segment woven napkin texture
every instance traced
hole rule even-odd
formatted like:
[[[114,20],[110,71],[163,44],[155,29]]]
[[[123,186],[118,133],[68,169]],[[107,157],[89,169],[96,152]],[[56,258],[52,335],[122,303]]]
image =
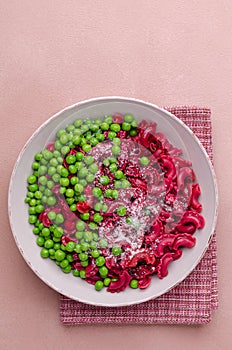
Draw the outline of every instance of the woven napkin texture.
[[[210,322],[212,310],[217,308],[218,304],[216,242],[216,235],[215,232],[209,246],[201,261],[190,275],[178,285],[165,294],[153,300],[136,305],[121,307],[102,307],[89,305],[72,300],[60,294],[60,318],[62,323],[66,325],[89,324],[98,323],[129,324],[204,324]],[[189,126],[199,139],[212,160],[212,141],[211,118],[211,113],[210,109],[206,108],[182,106],[165,108],[179,118]]]

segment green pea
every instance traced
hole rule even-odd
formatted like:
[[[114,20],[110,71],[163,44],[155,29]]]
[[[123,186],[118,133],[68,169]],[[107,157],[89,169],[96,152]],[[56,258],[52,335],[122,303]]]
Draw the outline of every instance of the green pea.
[[[75,242],[70,241],[70,243],[69,241],[66,245],[66,250],[69,252],[73,252],[76,246]]]
[[[60,178],[60,185],[63,187],[68,187],[69,185],[69,179],[67,178]]]
[[[103,160],[103,163],[107,168],[110,164],[109,158],[108,160],[107,158]]]
[[[80,277],[83,279],[87,278],[86,277],[86,271],[84,270],[80,270]]]
[[[112,153],[115,155],[119,155],[120,153],[120,146],[116,145],[112,146]]]
[[[74,196],[74,190],[70,188],[68,188],[65,193],[66,197],[69,197],[70,198]]]
[[[116,172],[117,170],[117,166],[114,162],[113,164],[110,164],[109,168],[112,173]]]
[[[89,229],[92,230],[97,230],[98,229],[98,225],[96,223],[92,222],[91,221],[88,225]]]
[[[90,246],[91,250],[93,250],[97,248],[97,243],[95,241],[91,241],[93,242],[90,242]]]
[[[73,269],[72,272],[73,276],[78,277],[80,276],[80,271],[76,269]]]
[[[43,237],[39,236],[38,238],[37,236],[36,242],[38,246],[42,247],[44,245],[45,239]]]
[[[72,174],[76,174],[78,170],[76,166],[74,165],[70,165],[68,168],[70,173]]]
[[[131,114],[125,114],[124,117],[124,121],[128,123],[131,123],[134,119],[133,115]]]
[[[62,155],[65,155],[69,153],[70,151],[70,150],[69,146],[63,146],[62,145],[61,150]]]
[[[83,237],[86,242],[91,242],[93,239],[93,233],[90,231],[86,231],[83,233]]]
[[[62,268],[62,271],[65,273],[69,273],[71,270],[71,266],[69,265],[64,268]],[[60,263],[60,265],[61,265],[61,264]]]
[[[100,251],[97,249],[95,249],[91,251],[91,254],[93,258],[98,258],[100,255]]]
[[[99,267],[103,266],[105,263],[105,258],[102,256],[98,256],[100,257],[97,257],[95,261],[96,261],[96,265]]]
[[[111,196],[113,199],[117,199],[118,197],[118,191],[116,190],[112,190]]]
[[[106,116],[104,120],[104,122],[105,122],[109,124],[111,124],[113,120],[112,117],[113,116]]]
[[[79,255],[78,256],[81,261],[85,261],[88,260],[88,254],[84,253],[79,253]]]
[[[37,216],[35,215],[29,215],[29,219],[28,220],[30,224],[34,224],[37,220]]]
[[[103,185],[107,185],[110,181],[110,180],[108,176],[101,176],[99,180],[99,182]]]
[[[64,222],[64,218],[62,214],[60,213],[56,215],[55,222],[57,225],[62,224]]]
[[[76,226],[77,231],[84,231],[85,229],[86,224],[85,223],[84,221],[77,221]]]
[[[50,231],[49,228],[45,227],[42,229],[42,234],[44,237],[48,237],[50,235]]]
[[[73,144],[75,145],[79,145],[81,141],[81,137],[79,135],[75,135],[72,139]]]
[[[38,227],[34,227],[33,232],[36,236],[37,235],[41,232],[40,231]]]
[[[102,248],[106,248],[108,246],[108,242],[107,239],[103,238],[101,238],[99,242],[100,247]]]
[[[38,153],[39,154],[36,154],[34,158],[36,161],[40,161],[42,158],[42,154]]]
[[[36,215],[37,211],[36,213],[36,207],[32,206],[34,207],[29,207],[29,214],[32,215]]]
[[[54,211],[50,211],[48,214],[48,218],[51,220],[54,220],[56,217],[56,213]]]
[[[53,240],[49,239],[48,238],[45,242],[44,247],[48,249],[52,248],[54,245],[54,244]]]
[[[44,195],[49,196],[53,195],[52,194],[52,191],[47,188],[46,188],[44,192]]]
[[[127,211],[126,207],[124,206],[119,206],[117,209],[117,214],[120,216],[125,216]]]
[[[82,213],[81,215],[80,213],[80,218],[85,221],[89,220],[90,216],[90,213]]]
[[[67,178],[69,174],[68,170],[64,167],[62,166],[61,165],[60,170],[59,172],[62,178]]]
[[[101,133],[97,133],[96,136],[97,140],[100,142],[104,141],[105,137],[105,135]]]
[[[114,186],[116,189],[120,189],[122,185],[121,183],[122,182],[117,180],[115,181],[114,182]]]
[[[33,170],[38,170],[39,168],[39,163],[37,162],[33,162],[32,167]]]
[[[75,120],[73,125],[77,128],[79,128],[83,123],[84,122],[80,119],[77,119]]]
[[[131,127],[130,123],[126,122],[123,122],[122,125],[122,130],[126,131],[130,131]]]
[[[119,124],[115,123],[114,123],[110,125],[110,130],[111,130],[116,133],[120,131],[121,128]]]
[[[140,161],[141,165],[146,166],[150,163],[150,160],[146,157],[144,156],[140,158]]]
[[[81,261],[81,265],[84,267],[87,267],[89,264],[88,260],[84,261]]]
[[[137,121],[133,120],[131,123],[131,126],[134,128],[136,128],[138,124]]]
[[[112,249],[112,254],[115,256],[119,256],[122,252],[122,251],[121,247],[118,246],[114,246]]]
[[[69,138],[68,134],[64,133],[60,136],[60,142],[63,144],[67,144],[69,140]]]
[[[79,180],[76,176],[72,176],[74,177],[71,177],[70,182],[74,187],[78,182]]]
[[[53,233],[56,238],[61,238],[63,234],[63,229],[60,227],[56,227]]]
[[[122,171],[121,170],[117,170],[115,173],[115,178],[117,179],[121,179],[123,176],[124,175]]]
[[[134,289],[137,289],[138,287],[138,280],[134,279],[133,278],[130,282],[130,287]]]
[[[106,278],[106,277],[108,274],[108,268],[105,266],[103,266],[99,268],[99,272],[102,278]]]
[[[112,190],[110,189],[106,189],[104,193],[104,196],[108,198],[111,198],[112,192]]]
[[[56,140],[54,146],[54,147],[56,150],[60,150],[62,147],[62,145],[59,140]]]
[[[64,260],[66,255],[65,252],[60,249],[58,249],[57,251],[56,249],[55,256],[56,260],[60,262],[60,261]]]
[[[89,168],[88,168],[91,173],[94,174],[98,171],[98,165],[94,163],[90,165]]]
[[[104,286],[103,282],[101,280],[97,280],[99,281],[96,281],[95,285],[95,289],[98,291],[101,291]]]
[[[100,127],[101,127],[102,130],[105,131],[109,129],[109,124],[107,122],[103,122]]]
[[[93,239],[94,241],[98,241],[99,239],[98,233],[94,232],[93,235]]]
[[[123,179],[121,183],[122,188],[125,188],[123,189],[128,188],[131,186],[131,185],[129,181],[125,179]]]
[[[130,132],[130,136],[132,136],[132,137],[137,135],[137,130],[136,129],[132,129]]]
[[[87,153],[90,152],[90,151],[92,148],[90,144],[84,144],[82,147],[83,151]]]
[[[52,189],[54,186],[54,182],[52,180],[48,180],[47,183],[47,185],[48,189]]]
[[[79,182],[79,184],[83,186],[84,188],[87,184],[87,183],[86,179],[80,179]],[[87,176],[88,176],[88,175],[87,174]]]
[[[52,206],[56,204],[56,198],[53,196],[51,196],[47,198],[47,204],[50,206]]]
[[[76,158],[75,155],[68,155],[66,158],[66,159],[67,164],[71,165],[69,164],[74,164],[76,162]]]
[[[77,210],[76,205],[77,204],[71,204],[70,206],[70,210],[73,212],[75,212]]]
[[[75,249],[76,253],[81,253],[82,251],[81,246],[82,245],[78,243],[78,245],[77,243]]]
[[[69,261],[67,259],[63,259],[65,260],[62,260],[60,264],[61,268],[64,268],[68,266],[69,265]]]
[[[120,146],[121,143],[121,139],[117,137],[116,137],[112,140],[113,144],[114,145]]]
[[[41,165],[38,170],[38,174],[41,176],[46,174],[47,172],[47,167],[45,165]]]
[[[99,213],[95,213],[93,216],[93,221],[96,222],[100,222],[104,219],[103,218]]]
[[[36,209],[36,213],[40,214],[41,213],[44,211],[44,206],[40,204],[38,205],[37,205],[35,209]]]
[[[103,204],[102,208],[102,212],[107,212],[108,208],[108,205],[104,204]]]
[[[36,206],[37,204],[37,200],[35,199],[31,199],[29,203],[30,206]]]
[[[99,142],[97,138],[96,137],[92,137],[90,140],[90,144],[93,146],[96,146]]]
[[[76,155],[76,159],[77,161],[81,161],[84,157],[84,154],[81,152],[77,152]]]
[[[77,183],[74,187],[74,189],[76,193],[77,194],[81,194],[83,192],[84,188],[80,183]]]
[[[102,208],[102,203],[101,202],[97,202],[94,206],[94,210],[100,212]]]
[[[92,194],[96,197],[100,197],[102,194],[102,190],[100,188],[96,187],[94,189],[93,187]]]
[[[86,198],[87,197],[83,194],[81,194],[76,197],[76,198],[78,202],[85,202]]]
[[[106,278],[105,277],[103,282],[104,286],[108,287],[110,285],[111,279],[107,277]]]
[[[30,184],[32,184],[36,183],[37,179],[36,176],[32,175],[30,175],[29,177],[28,175],[27,182]]]
[[[82,244],[81,242],[81,248],[83,252],[84,250],[84,252],[89,250],[90,246],[88,242],[83,242]]]
[[[90,175],[89,173],[86,177],[86,181],[89,183],[92,183],[94,181],[95,177],[95,175],[90,173]]]
[[[112,139],[116,137],[116,132],[112,131],[108,132],[108,138],[111,139]]]
[[[81,168],[79,171],[78,176],[81,178],[85,178],[86,177],[88,173],[88,169],[86,168]]]
[[[28,186],[29,191],[32,192],[36,192],[39,188],[37,184],[32,184]]]
[[[75,233],[75,237],[79,240],[81,240],[83,237],[83,232],[82,231],[78,231]]]
[[[48,258],[49,257],[49,253],[48,249],[44,248],[42,248],[40,252],[41,257],[44,258]]]

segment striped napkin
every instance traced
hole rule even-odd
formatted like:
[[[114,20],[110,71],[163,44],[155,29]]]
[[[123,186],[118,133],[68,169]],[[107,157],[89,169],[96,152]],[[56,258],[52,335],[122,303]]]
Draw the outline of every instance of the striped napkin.
[[[72,300],[60,294],[60,318],[62,323],[66,325],[89,324],[99,323],[128,324],[204,324],[210,322],[211,318],[212,310],[218,308],[217,268],[216,234],[215,232],[209,246],[203,258],[191,274],[181,283],[165,294],[155,299],[136,305],[120,307],[102,307],[89,305]],[[199,139],[212,160],[212,140],[211,117],[211,111],[207,108],[182,106],[165,108],[188,125]]]

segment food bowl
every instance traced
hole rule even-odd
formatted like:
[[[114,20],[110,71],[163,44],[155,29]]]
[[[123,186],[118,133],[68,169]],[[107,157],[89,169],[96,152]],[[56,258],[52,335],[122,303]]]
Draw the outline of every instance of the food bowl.
[[[14,168],[10,182],[8,206],[9,210],[9,217],[13,235],[19,250],[26,262],[37,276],[49,286],[58,292],[75,300],[93,305],[110,306],[119,306],[137,304],[162,295],[186,278],[201,260],[208,246],[216,225],[217,209],[217,187],[213,167],[205,150],[193,132],[180,120],[170,113],[154,105],[140,100],[121,97],[103,97],[83,101],[66,108],[53,116],[38,128],[25,145],[19,155]],[[204,219],[205,224],[195,235],[197,244],[191,249],[183,248],[181,257],[168,266],[168,275],[159,279],[156,275],[152,276],[152,281],[148,288],[144,289],[127,288],[119,293],[109,293],[105,288],[99,292],[90,284],[80,278],[76,278],[69,274],[65,274],[52,260],[41,258],[39,249],[35,242],[37,237],[32,233],[32,227],[28,222],[28,206],[24,202],[27,192],[27,179],[31,172],[31,167],[35,154],[40,152],[48,143],[54,141],[58,130],[66,127],[77,119],[94,119],[116,114],[132,114],[138,122],[144,120],[157,123],[157,132],[164,134],[168,141],[177,149],[181,149],[183,159],[191,162],[194,173],[201,189],[200,202],[203,208],[201,213]]]

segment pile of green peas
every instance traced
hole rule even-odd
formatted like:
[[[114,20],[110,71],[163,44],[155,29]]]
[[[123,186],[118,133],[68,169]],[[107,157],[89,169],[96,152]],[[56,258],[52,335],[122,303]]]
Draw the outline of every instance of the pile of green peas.
[[[118,199],[119,188],[129,188],[131,184],[123,172],[117,168],[117,158],[120,154],[121,139],[116,134],[122,130],[127,132],[131,136],[137,136],[137,123],[131,114],[125,114],[122,124],[114,123],[112,116],[107,116],[103,119],[87,120],[78,119],[64,129],[58,130],[53,147],[44,149],[35,155],[32,165],[32,174],[27,177],[27,193],[25,201],[29,206],[28,210],[29,214],[28,220],[30,224],[34,225],[33,232],[37,237],[36,242],[41,249],[40,254],[42,258],[48,258],[52,260],[66,273],[72,272],[73,276],[85,279],[86,275],[85,269],[93,258],[98,269],[99,279],[95,284],[95,289],[99,291],[104,287],[108,287],[112,279],[108,277],[108,270],[105,264],[105,259],[101,250],[107,248],[109,242],[104,238],[99,237],[97,232],[99,223],[103,220],[102,214],[108,210],[108,206],[104,202],[104,198]],[[105,132],[107,132],[107,137],[112,143],[112,151],[113,157],[104,159],[103,163],[114,176],[114,188],[108,188],[103,192],[100,187],[94,186],[91,192],[95,199],[94,209],[95,213],[90,221],[90,212],[78,213],[76,225],[75,241],[70,241],[63,245],[64,230],[62,226],[65,220],[63,213],[56,213],[53,209],[57,203],[57,198],[52,190],[55,185],[59,185],[60,194],[64,196],[65,200],[69,207],[71,212],[77,212],[77,203],[84,203],[86,199],[84,192],[86,186],[94,183],[98,167],[93,158],[89,153],[93,147],[106,139]],[[50,208],[48,215],[51,224],[46,226],[40,221],[39,217],[45,210]],[[110,249],[111,254],[119,258],[123,252],[120,246],[115,246]],[[128,224],[127,209],[123,206],[119,206],[116,213],[122,217],[127,217]],[[108,176],[104,175],[99,178],[100,184],[107,186],[110,180]],[[142,166],[148,165],[150,160],[146,157],[141,157],[140,162]],[[130,288],[138,288],[138,280],[131,280]],[[81,265],[81,269],[75,268],[75,259],[77,255]],[[78,148],[76,153],[70,151]]]

